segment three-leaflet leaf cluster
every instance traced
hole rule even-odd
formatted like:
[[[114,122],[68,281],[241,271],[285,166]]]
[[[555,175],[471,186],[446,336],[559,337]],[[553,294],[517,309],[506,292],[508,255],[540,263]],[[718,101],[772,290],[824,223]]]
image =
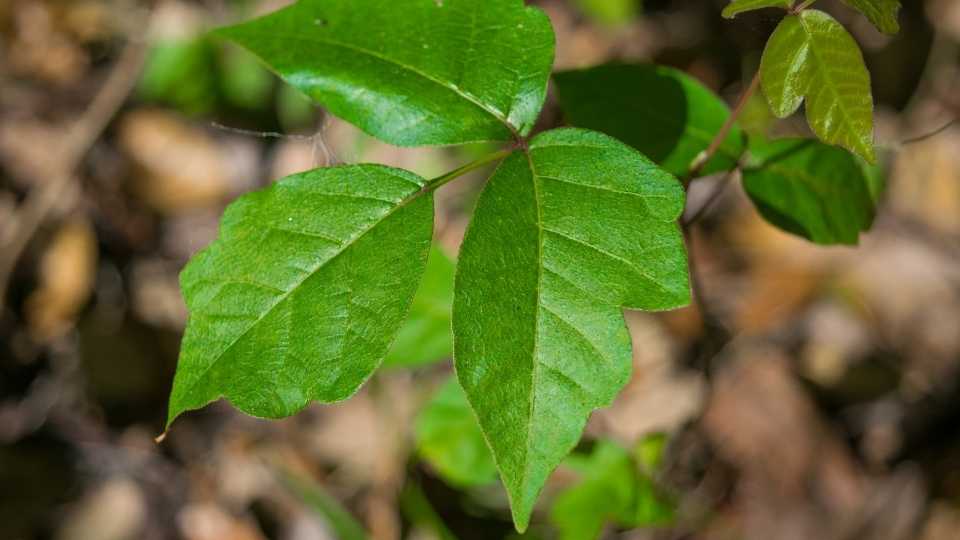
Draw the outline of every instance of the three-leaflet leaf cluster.
[[[324,168],[293,175],[264,190],[241,197],[224,214],[218,239],[194,257],[180,277],[190,314],[170,402],[168,425],[180,414],[224,397],[250,415],[273,418],[292,415],[312,401],[331,402],[349,398],[382,364],[399,332],[402,338],[389,363],[403,366],[407,349],[430,330],[447,334],[431,344],[428,360],[453,354],[457,376],[417,428],[422,452],[458,483],[484,481],[497,469],[509,495],[517,529],[525,529],[545,479],[578,442],[591,411],[609,404],[631,377],[631,343],[621,309],[670,310],[690,302],[686,252],[678,222],[686,197],[679,180],[729,119],[730,112],[719,98],[681,71],[645,65],[611,65],[556,74],[560,103],[573,127],[529,136],[544,103],[554,55],[554,33],[545,13],[515,0],[301,0],[286,9],[216,32],[252,51],[289,83],[337,115],[387,143],[403,146],[450,145],[496,140],[511,144],[480,196],[455,267],[431,246],[434,217],[433,190],[449,177],[432,182],[405,170],[370,164]],[[869,227],[880,188],[859,159],[840,149],[810,140],[762,141],[734,126],[702,171],[711,174],[743,166],[745,189],[769,222],[819,243],[853,243]],[[771,39],[760,68],[764,92],[777,116],[792,114],[805,99],[811,127],[821,139],[874,161],[869,77],[855,43],[837,22],[818,10],[788,14]],[[888,31],[897,27],[893,2],[848,1]],[[630,464],[625,450],[610,447],[597,452],[596,474],[603,479]],[[770,6],[793,9],[791,0],[734,0],[724,15]],[[447,317],[430,314],[431,306],[452,307],[452,344]],[[444,285],[415,294],[425,273]],[[636,523],[629,493],[619,520]],[[470,458],[471,471],[458,471],[453,452]],[[400,330],[413,303],[417,330]]]

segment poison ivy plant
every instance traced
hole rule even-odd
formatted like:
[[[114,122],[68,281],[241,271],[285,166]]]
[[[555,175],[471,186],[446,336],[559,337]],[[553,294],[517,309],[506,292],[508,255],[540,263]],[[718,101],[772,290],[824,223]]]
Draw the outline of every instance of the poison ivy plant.
[[[404,170],[369,164],[304,171],[236,201],[225,211],[218,239],[194,257],[180,277],[190,315],[171,395],[167,426],[180,414],[224,396],[248,414],[272,418],[291,415],[312,401],[331,402],[351,396],[386,358],[394,365],[428,361],[454,353],[455,376],[418,417],[416,428],[419,453],[454,485],[485,483],[498,471],[508,494],[516,528],[525,531],[546,478],[578,443],[590,412],[611,402],[630,377],[632,346],[622,309],[668,310],[690,302],[686,251],[678,222],[685,205],[684,187],[697,175],[744,169],[744,187],[768,221],[820,243],[852,243],[869,227],[882,187],[873,169],[844,150],[813,141],[753,142],[748,163],[741,165],[746,136],[735,124],[756,84],[751,84],[732,113],[714,94],[680,71],[652,66],[612,64],[556,76],[561,104],[574,125],[594,129],[560,128],[529,137],[545,98],[554,50],[553,32],[545,13],[518,0],[302,0],[270,15],[217,32],[254,52],[286,81],[337,115],[386,142],[406,146],[492,141],[508,143],[502,148],[431,181]],[[870,80],[854,40],[828,15],[788,1],[736,0],[724,14],[774,6],[789,10],[765,50],[758,79],[776,115],[791,115],[806,99],[809,122],[818,137],[874,161]],[[651,523],[669,514],[649,482],[640,481],[653,465],[614,446],[601,445],[589,462],[583,485],[558,504],[561,529],[591,535],[609,518],[623,525]],[[482,190],[455,266],[435,250],[428,260],[433,226],[433,191],[464,174],[494,162],[501,162]],[[604,517],[579,523],[566,523],[563,508],[599,507]],[[877,13],[886,18],[897,10],[883,6]]]
[[[496,479],[496,466],[465,394],[455,378],[450,378],[440,389],[417,418],[414,430],[418,452],[443,478],[453,485],[464,487],[488,484]]]
[[[683,239],[676,221],[684,206],[684,193],[678,181],[631,148],[601,133],[565,128],[542,134],[532,140],[528,151],[516,151],[501,164],[482,193],[460,252],[453,313],[456,371],[491,446],[511,502],[515,522],[521,530],[526,528],[535,500],[548,475],[578,441],[590,411],[609,404],[629,378],[631,367],[630,339],[621,312],[622,307],[650,310],[672,309],[687,304],[690,297]]]
[[[398,367],[407,367],[431,363],[451,356],[453,348],[451,330],[451,315],[453,296],[455,265],[443,251],[435,247],[431,250],[421,284],[413,300],[407,320],[401,328],[385,361],[385,366]]]
[[[675,69],[651,65],[610,64],[582,70],[561,72],[554,76],[561,105],[568,120],[574,125],[603,132],[629,144],[652,159],[665,169],[677,176],[684,176],[694,159],[707,148],[730,114],[728,107],[715,94],[691,77]],[[736,164],[744,149],[744,138],[738,127],[734,127],[718,149],[714,158],[702,169],[705,174],[728,170]]]
[[[404,146],[456,144],[479,141],[508,141],[531,130],[545,98],[547,81],[553,60],[554,36],[548,17],[538,9],[524,7],[522,0],[390,0],[332,1],[304,0],[261,18],[216,32],[253,51],[281,76],[335,114],[388,143]]]
[[[751,144],[751,162],[743,171],[744,189],[765,219],[782,229],[821,244],[857,244],[861,232],[869,230],[873,222],[876,190],[858,158],[841,149],[807,139],[782,139],[768,143],[756,141]]]
[[[806,115],[811,128],[822,141],[844,147],[872,163],[876,161],[873,138],[873,105],[870,78],[859,48],[854,40],[838,22],[827,14],[816,10],[805,10],[798,14],[786,16],[773,33],[763,53],[760,70],[762,86],[774,113],[781,118],[792,115],[806,98]]]

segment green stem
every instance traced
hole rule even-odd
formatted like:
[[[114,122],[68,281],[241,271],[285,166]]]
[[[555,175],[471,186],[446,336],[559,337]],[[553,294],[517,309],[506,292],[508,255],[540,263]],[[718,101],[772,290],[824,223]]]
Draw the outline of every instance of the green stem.
[[[695,158],[688,171],[681,181],[686,190],[694,178],[696,178],[704,167],[714,156],[726,140],[733,126],[743,111],[751,96],[756,92],[760,85],[760,71],[759,67],[753,78],[749,84],[741,94],[735,107],[711,142],[707,149]]]
[[[514,148],[508,148],[488,155],[431,180],[424,186],[423,191],[429,191],[434,190],[467,173],[491,163],[502,159],[514,152]]]

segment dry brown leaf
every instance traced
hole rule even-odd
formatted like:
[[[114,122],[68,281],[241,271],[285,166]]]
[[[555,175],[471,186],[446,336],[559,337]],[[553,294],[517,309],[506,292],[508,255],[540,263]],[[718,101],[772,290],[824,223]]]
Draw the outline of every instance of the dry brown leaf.
[[[7,51],[4,58],[12,72],[22,76],[34,77],[56,85],[64,86],[76,83],[88,71],[90,60],[87,52],[57,27],[58,20],[55,13],[44,3],[36,1],[24,1],[19,3],[13,14],[15,30],[14,38]]]
[[[217,143],[203,130],[189,124],[172,113],[158,110],[137,110],[124,116],[120,124],[120,144],[138,166],[140,172],[134,180],[133,189],[144,201],[157,211],[169,214],[175,214],[219,204],[226,199],[230,191],[228,174],[230,166]]]
[[[26,304],[27,317],[34,339],[45,341],[61,335],[73,325],[76,316],[86,303],[90,295],[95,279],[98,254],[97,242],[94,230],[86,218],[78,217],[65,222],[57,232],[41,259],[39,271],[39,286],[29,297]]]
[[[79,501],[70,511],[57,534],[57,540],[134,540],[140,537],[147,514],[147,503],[139,486],[128,478],[118,478],[110,480]]]
[[[936,231],[949,234],[960,234],[960,128],[955,127],[925,141],[905,146],[897,155],[892,174],[890,201],[893,208],[900,214],[927,224]]]
[[[265,538],[250,520],[234,517],[217,505],[198,503],[185,506],[179,513],[177,517],[178,526],[183,537],[187,540],[265,540]]]

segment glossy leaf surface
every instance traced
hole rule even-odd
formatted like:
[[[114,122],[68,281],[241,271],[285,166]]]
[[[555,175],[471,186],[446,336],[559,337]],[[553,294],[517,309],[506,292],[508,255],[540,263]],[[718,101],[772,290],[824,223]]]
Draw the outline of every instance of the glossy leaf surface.
[[[775,114],[782,118],[793,114],[805,99],[807,120],[815,134],[824,142],[841,146],[859,155],[871,163],[876,161],[873,137],[873,103],[869,74],[857,43],[838,22],[824,12],[808,9],[797,15],[787,16],[779,25],[767,43],[761,62],[761,78],[763,90]]]
[[[508,494],[517,528],[525,530],[535,501],[548,475],[577,443],[591,410],[608,405],[631,376],[631,346],[621,307],[659,311],[685,305],[690,299],[685,248],[676,221],[684,206],[684,192],[677,180],[630,147],[601,133],[575,129],[562,129],[541,134],[530,143],[529,152],[517,151],[500,165],[481,195],[461,249],[454,302],[454,355],[457,374],[491,447]]]
[[[423,365],[450,357],[452,353],[451,311],[452,309],[455,266],[452,260],[439,248],[434,247],[431,251],[420,287],[415,295],[407,318],[400,330],[383,365],[394,367]]]
[[[728,107],[720,98],[692,77],[672,68],[649,65],[610,64],[582,70],[562,72],[554,76],[561,105],[568,120],[574,125],[603,132],[631,145],[674,175],[683,176],[699,153],[705,150],[730,114]],[[735,126],[714,157],[703,170],[707,174],[727,170],[733,167],[744,148],[742,132]]]
[[[253,51],[283,78],[340,117],[388,143],[403,146],[455,144],[478,141],[505,141],[530,131],[543,104],[554,51],[554,36],[548,17],[537,8],[525,7],[522,0],[303,0],[259,19],[219,30],[218,33]]]
[[[723,9],[722,16],[726,18],[732,18],[741,13],[760,9],[776,7],[786,9],[791,9],[794,0],[731,0],[730,4]]]
[[[451,376],[416,419],[415,434],[419,454],[428,462],[452,485],[464,487],[487,484],[496,480],[496,468],[492,456],[464,392],[455,378]]]
[[[841,0],[846,4],[862,13],[881,31],[888,34],[895,34],[899,32],[898,14],[901,7],[900,0]]]
[[[857,244],[860,233],[869,230],[874,219],[876,199],[881,188],[875,178],[867,177],[865,164],[856,157],[841,149],[810,139],[781,139],[769,143],[757,142],[751,145],[751,164],[743,172],[743,184],[746,192],[767,221],[788,232],[799,235],[819,244]]]
[[[199,408],[222,396],[250,415],[275,418],[294,414],[312,400],[330,402],[344,399],[353,394],[381,362],[408,309],[426,263],[433,226],[432,196],[421,191],[425,180],[407,171],[376,165],[357,165],[313,170],[288,177],[270,188],[240,197],[224,213],[218,240],[196,255],[181,274],[181,285],[190,313],[171,396],[168,423],[185,410]]]

